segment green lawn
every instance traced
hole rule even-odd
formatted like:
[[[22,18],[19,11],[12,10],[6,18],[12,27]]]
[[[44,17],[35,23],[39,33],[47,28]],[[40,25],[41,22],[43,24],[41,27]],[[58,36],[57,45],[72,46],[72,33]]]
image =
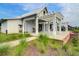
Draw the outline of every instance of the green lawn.
[[[67,55],[75,56],[79,56],[79,35],[75,35],[71,40],[71,41],[68,45],[66,49],[67,51]]]
[[[0,33],[0,42],[4,42],[9,41],[20,39],[26,38],[31,36],[31,35],[27,33],[25,34],[20,33],[18,34],[6,34],[8,35]]]

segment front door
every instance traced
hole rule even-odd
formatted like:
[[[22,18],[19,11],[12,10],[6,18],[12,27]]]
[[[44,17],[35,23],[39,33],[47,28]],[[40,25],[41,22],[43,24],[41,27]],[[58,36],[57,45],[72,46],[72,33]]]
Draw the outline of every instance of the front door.
[[[39,32],[43,31],[42,30],[42,28],[43,24],[39,24]]]

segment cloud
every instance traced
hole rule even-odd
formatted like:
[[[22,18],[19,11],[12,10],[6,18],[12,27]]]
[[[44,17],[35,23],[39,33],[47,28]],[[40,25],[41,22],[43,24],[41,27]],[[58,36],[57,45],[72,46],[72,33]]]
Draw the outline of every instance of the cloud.
[[[40,4],[36,3],[28,3],[26,4],[21,4],[19,5],[23,8],[22,9],[29,12],[39,8],[45,7],[46,5],[47,4],[39,3]]]
[[[79,4],[71,3],[67,3],[65,4],[60,4],[60,6],[62,6],[61,12],[64,16],[64,21],[70,22],[69,23],[73,26],[79,26]]]

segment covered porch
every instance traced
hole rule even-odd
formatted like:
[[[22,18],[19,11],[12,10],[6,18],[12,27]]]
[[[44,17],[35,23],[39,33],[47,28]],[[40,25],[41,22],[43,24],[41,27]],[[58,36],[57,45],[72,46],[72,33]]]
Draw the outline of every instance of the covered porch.
[[[22,30],[23,34],[25,32],[33,33],[37,35],[38,34],[41,32],[55,35],[59,33],[61,33],[62,29],[62,26],[64,26],[64,29],[66,30],[63,30],[67,32],[68,30],[68,23],[65,22],[65,23],[60,22],[62,21],[62,18],[56,18],[58,17],[51,15],[53,16],[49,15],[45,15],[47,16],[39,17],[38,16],[35,18],[31,18],[27,20],[28,19],[24,19],[22,24],[23,26],[22,25]],[[47,17],[48,16],[50,17]],[[63,24],[64,24],[65,25],[63,25]]]
[[[63,18],[60,17],[59,19],[59,16],[58,16],[51,14],[49,15],[47,15],[40,17],[37,16],[36,18],[31,18],[28,20],[23,20],[23,24],[22,22],[23,25],[22,30],[23,34],[25,32],[27,32],[35,36],[38,36],[39,33],[43,33],[46,34],[51,37],[56,39],[60,39],[61,40],[67,36],[68,33],[69,35],[68,28],[68,23],[64,22],[66,23],[63,23],[61,22]],[[62,30],[62,26],[64,26],[65,30],[63,32]]]

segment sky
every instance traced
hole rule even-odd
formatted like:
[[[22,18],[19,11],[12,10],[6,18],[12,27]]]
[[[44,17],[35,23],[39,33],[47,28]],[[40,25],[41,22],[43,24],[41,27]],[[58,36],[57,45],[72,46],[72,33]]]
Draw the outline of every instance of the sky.
[[[47,4],[43,3],[0,3],[0,19],[3,18],[14,18],[18,16],[22,15],[26,13],[32,12],[34,10],[39,8],[46,7],[48,8],[48,11],[52,13],[53,12],[61,12],[64,16],[64,20],[62,21],[65,21],[69,23],[69,25],[74,26],[79,26],[79,3],[45,3]]]

